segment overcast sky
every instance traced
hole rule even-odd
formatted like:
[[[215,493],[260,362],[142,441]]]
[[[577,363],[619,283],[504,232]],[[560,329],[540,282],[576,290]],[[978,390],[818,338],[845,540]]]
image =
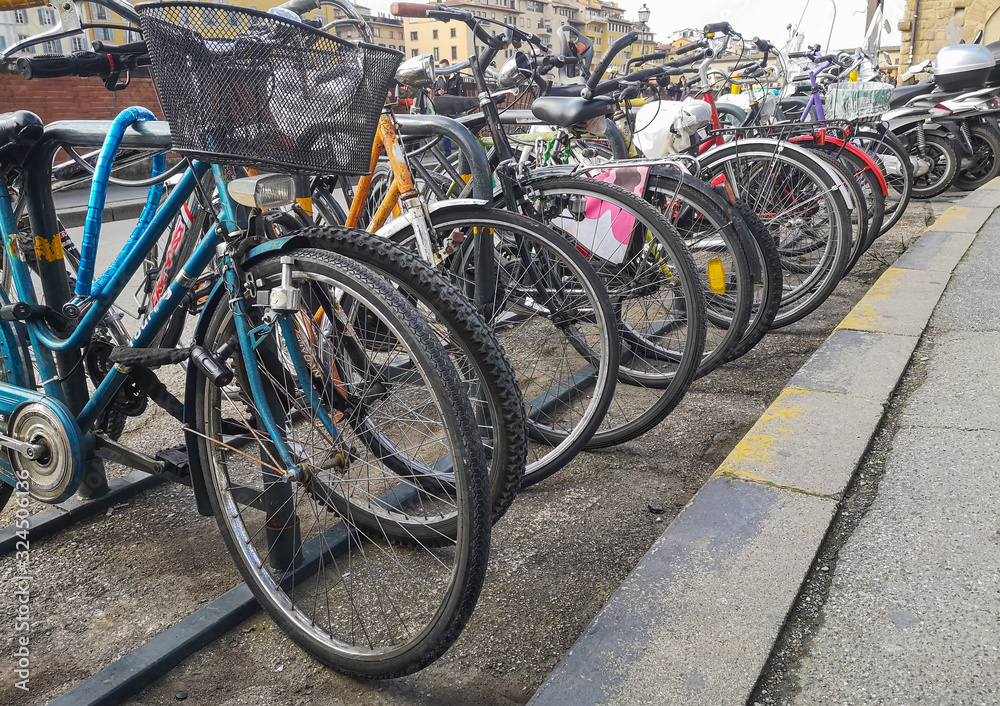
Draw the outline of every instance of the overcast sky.
[[[780,46],[787,40],[786,25],[798,23],[805,8],[806,14],[800,26],[806,37],[806,44],[821,43],[825,47],[832,23],[833,33],[831,42],[835,48],[853,48],[860,44],[864,31],[867,0],[672,0],[617,0],[619,6],[625,8],[627,20],[636,20],[638,10],[645,1],[651,12],[649,24],[658,37],[665,37],[674,31],[689,27],[698,28],[709,22],[725,20],[746,37],[761,36]],[[896,27],[903,14],[904,0],[885,0],[885,13],[892,27],[892,33],[882,38],[883,46],[898,45],[901,38]],[[369,0],[368,5],[373,9],[387,13],[391,0]],[[833,6],[836,2],[836,19],[835,24]]]

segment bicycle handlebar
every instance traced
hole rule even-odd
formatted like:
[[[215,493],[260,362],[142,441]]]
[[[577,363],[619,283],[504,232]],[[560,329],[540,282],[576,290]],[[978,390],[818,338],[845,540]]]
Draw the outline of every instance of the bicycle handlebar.
[[[115,62],[112,55],[105,53],[100,54],[93,52],[78,52],[70,55],[45,55],[34,57],[22,57],[17,59],[17,68],[21,76],[27,80],[64,77],[69,76],[88,77],[99,76],[106,79],[115,69]]]
[[[675,51],[674,53],[679,56],[687,53],[709,47],[708,43],[704,40],[699,40],[699,41],[684,46]]]
[[[731,34],[733,30],[729,22],[718,22],[706,24],[703,30],[705,35],[718,33]]]
[[[634,72],[622,77],[602,82],[595,87],[592,95],[605,95],[613,92],[626,83],[638,82],[644,82],[662,75],[675,74],[681,67],[699,62],[713,55],[712,49],[705,49],[684,59],[678,59],[656,66]]]
[[[638,33],[632,31],[622,37],[613,44],[605,53],[600,62],[591,74],[587,82],[585,90],[582,92],[582,96],[588,99],[593,96],[593,92],[615,57],[619,53],[625,48],[638,40]]]
[[[488,46],[494,49],[502,48],[504,38],[493,35],[486,31],[470,12],[448,7],[442,4],[427,4],[404,2],[397,2],[390,5],[390,13],[398,17],[427,18],[434,19],[446,22],[452,20],[463,21],[472,28],[477,38]]]

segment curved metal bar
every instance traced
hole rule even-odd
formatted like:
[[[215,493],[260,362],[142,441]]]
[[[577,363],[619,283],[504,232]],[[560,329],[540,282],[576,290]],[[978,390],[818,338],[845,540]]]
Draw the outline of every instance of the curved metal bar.
[[[76,296],[85,298],[90,296],[97,247],[102,221],[107,188],[112,165],[123,135],[130,125],[140,122],[157,120],[155,115],[146,109],[138,107],[129,107],[117,116],[108,132],[95,170],[81,248],[81,256],[76,287]],[[151,187],[146,206],[129,243],[136,238],[138,233],[146,226],[161,198],[163,189],[162,183]],[[157,176],[165,170],[165,155],[161,152],[153,161],[153,177]]]
[[[85,148],[101,148],[108,133],[113,125],[111,120],[65,120],[51,123],[45,127],[44,140]],[[145,149],[159,151],[168,150],[173,146],[168,124],[164,121],[146,121],[134,124],[127,129],[122,136],[120,147],[128,149]]]
[[[454,119],[435,115],[397,115],[397,120],[400,134],[408,136],[430,137],[447,136],[461,152],[468,165],[471,176],[473,198],[487,201],[490,207],[493,203],[493,194],[492,175],[486,155],[482,147],[471,131]]]

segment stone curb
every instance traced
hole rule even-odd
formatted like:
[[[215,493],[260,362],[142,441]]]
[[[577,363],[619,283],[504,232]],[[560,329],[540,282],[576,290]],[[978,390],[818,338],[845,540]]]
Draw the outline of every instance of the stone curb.
[[[103,222],[110,222],[138,218],[146,204],[146,198],[139,200],[121,201],[108,204],[104,208]],[[84,205],[60,210],[58,214],[62,225],[66,228],[84,226],[88,208]]]
[[[878,427],[887,404],[954,270],[1000,201],[1000,177],[947,210],[881,277],[808,361],[634,569],[530,701],[530,706],[671,703],[712,705],[746,703],[767,660],[834,517],[840,499]]]

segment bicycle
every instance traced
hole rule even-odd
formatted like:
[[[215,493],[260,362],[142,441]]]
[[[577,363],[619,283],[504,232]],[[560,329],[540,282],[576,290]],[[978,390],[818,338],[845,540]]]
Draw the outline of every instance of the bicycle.
[[[6,355],[3,413],[8,416],[0,478],[45,502],[58,502],[74,492],[105,458],[158,474],[167,468],[165,460],[127,448],[93,427],[134,372],[186,360],[189,364],[183,411],[191,483],[201,512],[215,515],[230,553],[260,604],[293,639],[323,662],[352,675],[394,677],[426,666],[453,644],[475,606],[485,573],[491,524],[488,484],[481,440],[462,379],[417,310],[382,278],[336,254],[298,245],[294,238],[260,241],[253,226],[262,211],[292,202],[295,180],[280,174],[237,179],[217,161],[274,166],[300,162],[317,171],[364,171],[367,154],[332,136],[338,119],[269,111],[272,99],[289,108],[289,83],[272,73],[290,65],[309,88],[308,103],[341,106],[352,130],[369,136],[399,53],[372,47],[360,49],[303,24],[253,10],[226,8],[240,19],[208,42],[182,27],[180,9],[216,6],[203,3],[148,3],[136,9],[118,0],[104,0],[114,11],[141,27],[171,129],[143,109],[129,108],[113,122],[77,121],[47,126],[23,111],[0,118],[3,151],[0,223],[18,301],[0,305],[0,346]],[[152,196],[128,244],[103,276],[93,278],[101,218],[89,217],[72,294],[49,189],[52,157],[62,143],[103,149],[93,182],[99,194],[118,147],[158,151],[153,179],[163,176],[166,149],[186,155],[184,176],[162,205]],[[112,367],[89,396],[81,352],[157,239],[210,172],[215,180],[221,211],[218,219],[205,193],[203,205],[214,222],[127,345],[111,350]],[[200,317],[192,346],[184,349],[148,347],[213,258],[218,258],[221,276]],[[10,194],[13,188],[26,204],[43,296],[36,298]],[[31,57],[69,76],[108,69],[108,56]],[[296,138],[313,140],[319,131],[342,150],[314,165],[294,154]],[[369,317],[389,333],[376,351],[357,342],[355,323]],[[330,66],[332,56],[348,71],[334,79],[310,68]],[[337,100],[346,80],[359,100],[352,106]],[[436,476],[433,465],[448,457],[449,475]],[[269,76],[278,95],[266,95],[258,81]],[[358,70],[358,51],[368,52],[368,72]]]

